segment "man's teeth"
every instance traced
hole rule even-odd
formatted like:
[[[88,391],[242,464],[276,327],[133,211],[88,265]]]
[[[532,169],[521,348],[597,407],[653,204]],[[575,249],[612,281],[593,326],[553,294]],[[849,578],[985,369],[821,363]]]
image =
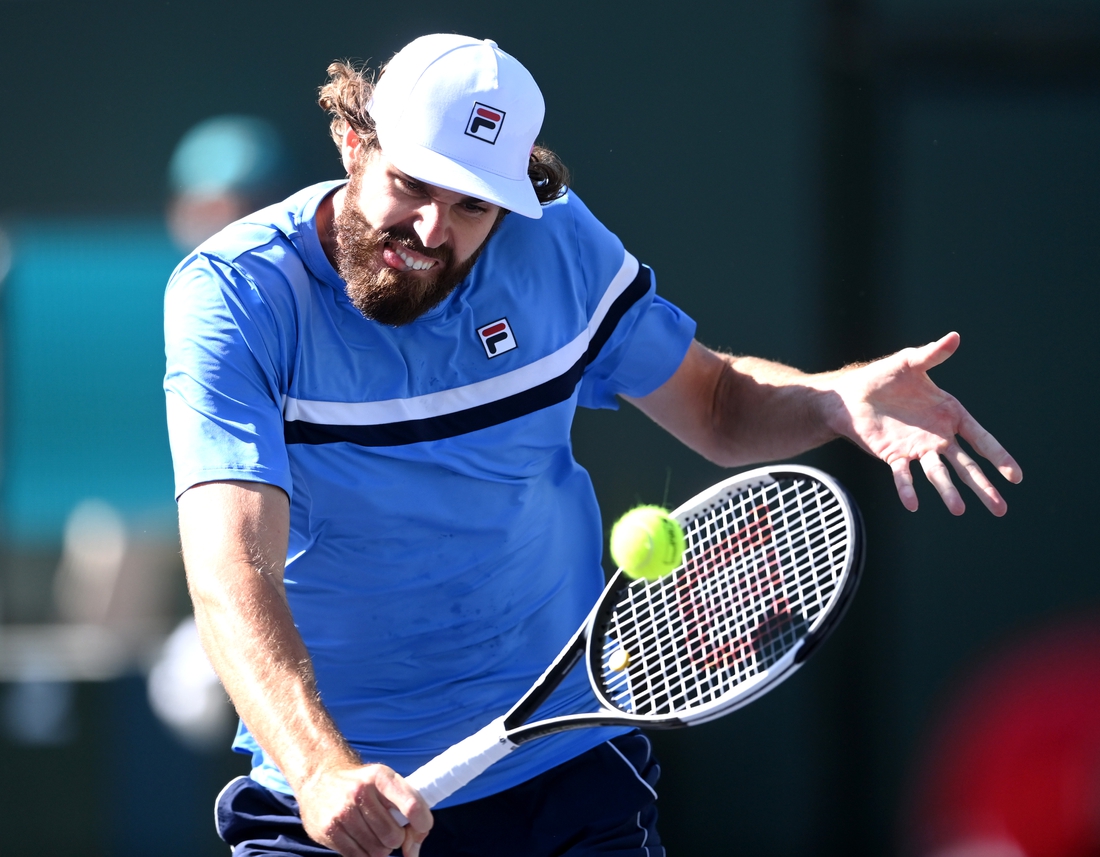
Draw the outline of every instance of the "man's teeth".
[[[410,268],[414,270],[423,270],[431,268],[435,265],[435,261],[417,261],[413,259],[399,248],[395,248],[396,252],[405,264]]]

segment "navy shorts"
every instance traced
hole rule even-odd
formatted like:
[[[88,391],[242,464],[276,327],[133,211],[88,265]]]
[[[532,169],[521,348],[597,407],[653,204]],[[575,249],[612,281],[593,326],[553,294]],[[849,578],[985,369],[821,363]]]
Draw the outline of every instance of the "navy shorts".
[[[656,830],[655,786],[660,772],[649,741],[640,731],[618,737],[507,791],[464,804],[433,811],[434,825],[422,847],[421,857],[585,857],[589,855],[617,855],[621,857],[666,857]],[[219,796],[215,807],[218,833],[233,848],[233,857],[332,857],[335,853],[312,842],[303,831],[295,798],[267,789],[245,776],[232,781]]]

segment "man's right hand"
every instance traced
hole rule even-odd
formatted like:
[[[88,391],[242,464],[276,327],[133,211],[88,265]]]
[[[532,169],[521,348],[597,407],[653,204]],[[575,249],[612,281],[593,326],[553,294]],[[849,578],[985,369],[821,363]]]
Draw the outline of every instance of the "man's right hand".
[[[390,768],[378,763],[321,772],[300,787],[297,794],[302,822],[307,833],[314,841],[347,857],[387,857],[399,846],[404,857],[416,857],[432,825],[432,816],[429,808],[418,792]],[[391,814],[390,807],[398,809],[410,821],[407,827],[400,827]]]

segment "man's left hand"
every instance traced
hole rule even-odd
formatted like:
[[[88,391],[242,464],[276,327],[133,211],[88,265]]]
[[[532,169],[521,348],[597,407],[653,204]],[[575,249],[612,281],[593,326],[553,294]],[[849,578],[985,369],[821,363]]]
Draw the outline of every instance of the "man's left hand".
[[[947,360],[959,346],[960,336],[952,332],[939,340],[919,348],[908,348],[865,365],[851,366],[832,374],[827,387],[838,396],[837,409],[830,420],[835,430],[891,466],[898,495],[906,509],[914,511],[919,507],[909,463],[916,460],[952,514],[961,515],[966,506],[949,473],[945,460],[994,515],[1001,516],[1007,512],[1007,504],[979,466],[961,447],[957,438],[965,439],[976,452],[991,462],[1006,480],[1018,484],[1022,479],[1022,469],[997,440],[975,420],[956,398],[941,389],[928,377],[928,371]]]

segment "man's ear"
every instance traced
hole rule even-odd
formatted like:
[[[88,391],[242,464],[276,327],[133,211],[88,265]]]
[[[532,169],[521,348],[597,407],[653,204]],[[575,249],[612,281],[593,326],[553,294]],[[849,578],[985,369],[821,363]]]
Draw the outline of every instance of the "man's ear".
[[[350,176],[353,170],[353,166],[356,162],[357,158],[364,154],[364,148],[361,140],[353,129],[348,124],[341,141],[341,154],[342,162],[346,172]]]

